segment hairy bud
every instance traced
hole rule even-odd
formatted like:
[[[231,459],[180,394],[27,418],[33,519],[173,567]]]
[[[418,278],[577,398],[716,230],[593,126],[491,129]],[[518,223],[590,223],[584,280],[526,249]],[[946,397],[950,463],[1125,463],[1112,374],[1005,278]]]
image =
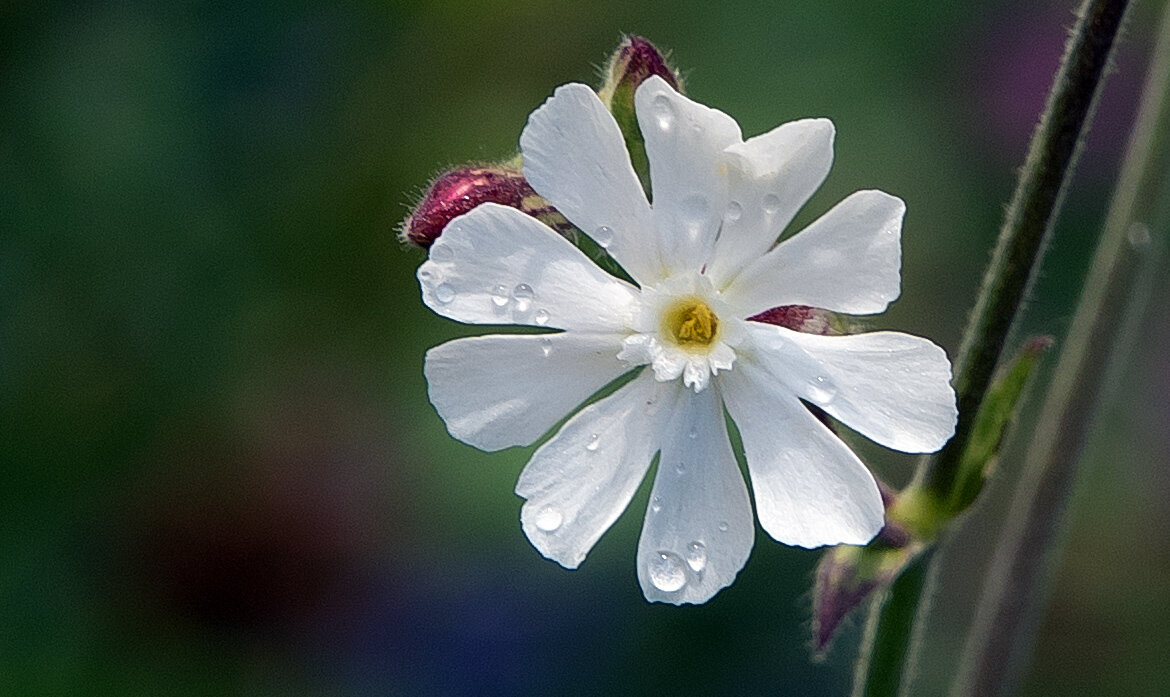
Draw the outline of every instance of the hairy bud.
[[[643,140],[636,118],[634,100],[635,91],[642,82],[654,75],[661,77],[678,91],[682,91],[681,79],[677,71],[669,65],[663,54],[647,39],[637,36],[626,36],[609,59],[604,70],[604,81],[598,92],[600,99],[607,105],[617,122],[622,133],[635,170],[645,185],[648,179],[648,161],[646,157]]]
[[[843,321],[835,314],[826,310],[800,305],[789,305],[775,307],[747,318],[748,320],[771,324],[806,333],[825,335],[838,335],[846,333]]]
[[[898,494],[879,480],[878,485],[887,514],[886,524],[876,538],[865,547],[840,545],[827,550],[818,564],[814,586],[812,634],[814,653],[822,657],[829,649],[833,636],[847,615],[890,584],[921,548],[920,544],[900,521],[888,514],[897,502]]]
[[[536,218],[563,233],[572,227],[560,213],[534,191],[518,168],[501,165],[472,166],[468,165],[449,170],[434,180],[412,212],[401,224],[400,235],[402,241],[426,249],[430,247],[450,220],[471,210],[482,203],[491,202],[515,208]]]

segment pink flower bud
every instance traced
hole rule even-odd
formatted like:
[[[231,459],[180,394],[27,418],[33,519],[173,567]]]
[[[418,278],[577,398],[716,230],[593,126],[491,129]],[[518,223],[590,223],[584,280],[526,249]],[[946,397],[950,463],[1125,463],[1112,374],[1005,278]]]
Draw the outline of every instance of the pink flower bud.
[[[401,240],[427,250],[450,220],[471,210],[482,203],[491,202],[516,208],[563,232],[572,226],[547,201],[535,193],[519,169],[500,165],[464,166],[447,171],[434,180],[412,212],[401,224],[400,234]]]
[[[825,335],[836,335],[845,333],[838,318],[831,312],[817,308],[800,305],[789,305],[775,307],[747,318],[748,320],[771,324],[806,333]]]
[[[892,582],[920,547],[907,529],[887,516],[886,524],[878,536],[866,547],[842,545],[827,550],[818,564],[813,592],[813,650],[821,657],[829,650],[834,634],[846,616]],[[896,501],[898,494],[880,480],[877,481],[887,513]]]
[[[658,75],[681,93],[682,87],[679,75],[666,61],[662,53],[647,40],[637,36],[627,36],[621,43],[609,60],[603,73],[604,81],[598,92],[599,97],[612,113],[623,135],[633,166],[644,186],[648,184],[648,164],[642,135],[637,121],[634,98],[637,87],[650,76]]]
[[[609,103],[617,90],[627,90],[632,99],[633,91],[645,80],[654,75],[658,75],[668,82],[674,89],[680,90],[681,82],[677,71],[670,66],[661,52],[649,41],[642,37],[630,35],[624,38],[618,48],[608,61],[605,71],[605,81],[600,92],[602,100]]]

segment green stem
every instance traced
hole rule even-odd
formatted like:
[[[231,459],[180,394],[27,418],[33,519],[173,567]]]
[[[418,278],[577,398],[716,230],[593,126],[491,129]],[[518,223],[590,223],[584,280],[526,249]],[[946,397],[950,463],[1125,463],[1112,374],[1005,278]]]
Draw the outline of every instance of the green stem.
[[[1170,191],[1165,183],[1170,170],[1170,6],[1164,11],[1160,36],[1122,174],[1086,284],[1025,459],[1028,464],[1004,526],[996,559],[987,579],[963,657],[954,696],[1008,694],[1018,680],[1050,589],[1052,572],[1060,554],[1066,507],[1102,389],[1109,386],[1107,364],[1124,334],[1124,325],[1141,310],[1143,281],[1153,278],[1148,236],[1151,230],[1163,233],[1170,224]]]
[[[955,436],[940,453],[924,460],[918,473],[919,481],[930,491],[943,496],[950,491],[959,468],[959,462],[970,438],[973,422],[999,362],[1010,329],[1021,307],[1041,261],[1063,194],[1071,175],[1093,112],[1128,0],[1085,0],[1050,92],[1043,116],[1034,133],[1023,169],[1002,227],[994,254],[986,271],[977,304],[970,319],[956,365],[956,387],[959,415]]]
[[[999,363],[1007,337],[1036,274],[1057,211],[1073,169],[1099,94],[1129,0],[1084,0],[1032,142],[968,327],[957,365],[956,389],[960,416],[955,436],[938,455],[921,460],[915,483],[943,501],[953,487],[965,449],[971,439],[973,422]],[[855,678],[855,697],[897,697],[907,686],[914,658],[907,649],[928,611],[931,570],[928,558],[922,563],[921,579],[908,579],[897,605],[888,614],[882,599],[874,603]],[[916,618],[907,622],[908,612]]]
[[[900,638],[911,635],[919,601],[926,581],[929,563],[935,549],[931,547],[922,552],[906,566],[875,605],[876,610],[867,621],[863,643],[871,647],[868,654],[862,656],[857,665],[853,693],[853,697],[865,697],[869,695],[896,695],[902,678],[902,670],[910,644]]]

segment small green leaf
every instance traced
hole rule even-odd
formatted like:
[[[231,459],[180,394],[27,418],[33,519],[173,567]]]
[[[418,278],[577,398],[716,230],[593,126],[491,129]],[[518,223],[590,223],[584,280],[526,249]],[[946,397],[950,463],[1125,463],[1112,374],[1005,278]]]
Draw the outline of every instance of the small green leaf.
[[[970,440],[960,459],[958,473],[948,499],[947,511],[952,516],[971,506],[981,490],[984,482],[993,470],[1006,432],[1017,415],[1021,394],[1040,357],[1053,343],[1051,337],[1043,336],[1030,339],[990,388],[976,416]]]

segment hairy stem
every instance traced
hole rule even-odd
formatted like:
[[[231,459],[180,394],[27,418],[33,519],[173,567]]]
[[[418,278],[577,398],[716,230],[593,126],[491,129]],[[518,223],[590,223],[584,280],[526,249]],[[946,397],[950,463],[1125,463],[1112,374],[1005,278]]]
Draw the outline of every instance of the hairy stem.
[[[1159,40],[1122,174],[1087,281],[1026,457],[1028,468],[1017,490],[997,548],[1001,550],[984,586],[953,696],[1009,694],[1018,681],[1051,585],[1052,572],[1059,558],[1066,507],[1100,395],[1112,371],[1105,370],[1128,319],[1140,312],[1144,293],[1135,292],[1152,273],[1150,231],[1163,232],[1170,223],[1170,195],[1164,184],[1170,171],[1170,98],[1170,7],[1164,12]]]
[[[934,551],[933,546],[919,554],[899,575],[875,605],[875,611],[867,620],[864,643],[872,648],[858,661],[852,697],[865,697],[869,695],[895,695],[902,680],[902,670],[910,643],[901,639],[911,635],[919,601],[926,581],[928,567]]]
[[[944,501],[953,487],[963,455],[972,435],[972,426],[1004,350],[1005,341],[1036,274],[1054,220],[1094,109],[1129,0],[1084,0],[1038,126],[1033,135],[1026,160],[966,332],[957,367],[956,389],[960,416],[955,436],[939,454],[921,460],[915,483]],[[898,606],[909,608],[916,620],[906,621],[905,609],[887,616],[882,598],[874,604],[855,679],[854,697],[896,697],[906,689],[915,659],[912,651],[890,647],[910,647],[912,635],[919,633],[928,609],[933,574],[929,558],[924,560],[921,580],[907,585]]]
[[[950,491],[977,412],[998,365],[1010,329],[1019,312],[1042,259],[1055,217],[1075,164],[1097,100],[1115,40],[1129,0],[1085,0],[1069,40],[1042,117],[1034,133],[1025,162],[965,334],[956,365],[956,387],[959,417],[954,438],[937,455],[924,459],[917,477],[930,490],[943,496]]]

